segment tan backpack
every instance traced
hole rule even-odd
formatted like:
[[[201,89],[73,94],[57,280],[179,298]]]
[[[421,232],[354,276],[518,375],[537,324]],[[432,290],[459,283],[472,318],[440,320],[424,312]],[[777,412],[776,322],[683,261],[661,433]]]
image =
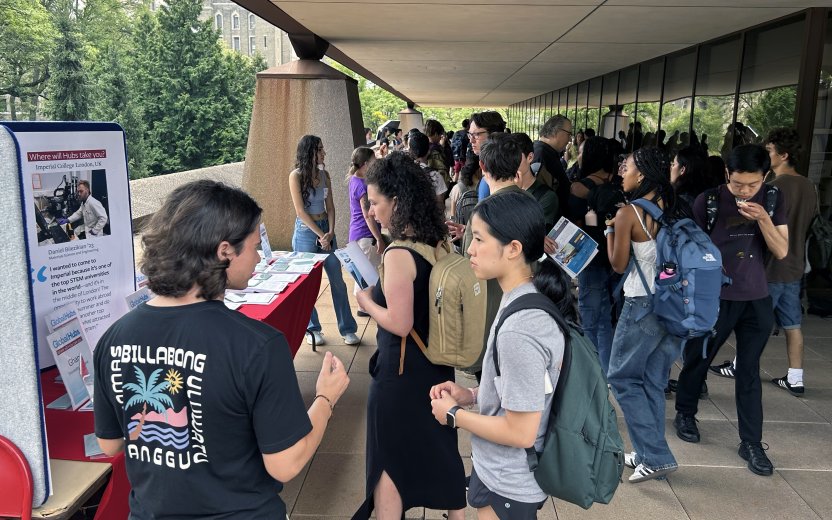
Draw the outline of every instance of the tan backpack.
[[[404,240],[392,242],[387,248],[405,248],[417,253],[433,266],[429,281],[429,341],[427,346],[415,331],[411,328],[410,335],[431,363],[459,368],[471,367],[479,358],[484,346],[486,307],[486,284],[476,278],[468,259],[451,251],[449,244],[445,242],[434,248],[426,244]],[[406,338],[402,336],[400,356],[399,375],[403,374]],[[381,281],[383,285],[383,260],[379,271]]]

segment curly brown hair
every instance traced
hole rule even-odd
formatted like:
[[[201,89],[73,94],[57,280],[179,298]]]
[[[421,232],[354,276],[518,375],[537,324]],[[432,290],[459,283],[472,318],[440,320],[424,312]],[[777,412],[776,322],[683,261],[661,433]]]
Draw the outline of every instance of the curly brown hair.
[[[367,186],[374,185],[383,196],[390,198],[396,197],[396,203],[391,219],[389,231],[395,240],[407,239],[435,246],[447,237],[447,229],[442,212],[437,204],[434,190],[428,173],[415,163],[409,155],[397,151],[380,160],[375,161],[370,167],[366,177]]]
[[[230,260],[220,260],[217,254],[218,245],[224,241],[230,242],[237,253],[241,252],[245,239],[259,226],[262,210],[258,204],[247,194],[241,190],[210,180],[200,180],[183,185],[171,192],[161,208],[156,212],[142,229],[143,256],[139,267],[147,277],[150,289],[159,296],[182,297],[196,285],[200,288],[197,296],[208,300],[217,298],[224,293],[227,283],[227,270]]]

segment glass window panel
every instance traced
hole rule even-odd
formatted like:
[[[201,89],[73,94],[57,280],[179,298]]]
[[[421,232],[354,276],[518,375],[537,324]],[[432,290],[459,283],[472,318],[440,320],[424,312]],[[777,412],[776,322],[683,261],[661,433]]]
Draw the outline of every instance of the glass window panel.
[[[761,142],[770,130],[777,127],[794,125],[796,97],[796,86],[798,82],[805,18],[801,17],[788,23],[780,23],[750,32],[746,36],[740,91],[735,137],[744,142]]]
[[[674,154],[677,150],[687,146],[691,143],[690,130],[690,119],[692,104],[692,95],[694,78],[696,66],[696,49],[677,55],[668,57],[666,62],[661,124],[661,130],[657,132],[656,145],[660,147],[667,147],[669,153]]]
[[[576,119],[572,121],[574,126],[579,129],[585,129],[587,126],[587,101],[589,86],[589,82],[586,81],[578,84],[577,95],[577,104]]]
[[[811,144],[808,177],[814,182],[818,184],[822,214],[828,219],[830,215],[832,206],[832,140],[830,136],[832,132],[832,12],[828,21],[818,88],[818,97],[815,115],[814,129]]]
[[[741,48],[741,36],[736,36],[700,47],[699,63],[697,77],[693,129],[697,134],[704,149],[710,155],[721,155],[722,151],[731,151],[731,138],[728,131],[733,117],[739,55]]]
[[[598,134],[608,138],[616,137],[618,129],[616,127],[617,119],[614,117],[616,113],[616,109],[619,74],[617,71],[604,76],[603,81],[603,88],[600,105],[601,121]]]
[[[599,121],[601,113],[600,109],[601,105],[602,81],[602,77],[598,77],[591,80],[589,84],[589,91],[587,107],[587,128],[591,128],[595,130],[597,136],[599,128]]]
[[[657,59],[652,61],[641,64],[633,140],[633,149],[637,149],[643,146],[650,146],[655,145],[658,122],[664,64],[662,59]]]
[[[619,80],[618,97],[618,103],[622,108],[621,117],[618,124],[618,129],[626,131],[627,151],[631,151],[633,142],[633,127],[635,115],[635,104],[638,90],[639,70],[638,66],[633,66],[621,71]]]
[[[576,101],[577,97],[577,85],[573,85],[568,88],[567,109],[566,113],[564,115],[573,122],[573,127],[578,128],[576,111],[577,109]]]

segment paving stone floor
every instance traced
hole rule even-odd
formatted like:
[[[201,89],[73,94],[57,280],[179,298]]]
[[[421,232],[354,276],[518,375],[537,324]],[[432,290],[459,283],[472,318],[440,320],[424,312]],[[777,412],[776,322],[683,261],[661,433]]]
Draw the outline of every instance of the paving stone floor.
[[[732,380],[711,376],[708,380],[711,397],[701,403],[698,418],[703,442],[690,445],[678,439],[672,426],[673,404],[670,400],[666,409],[668,441],[681,467],[666,480],[631,484],[625,481],[631,470],[625,469],[624,480],[610,505],[595,505],[588,511],[558,500],[549,500],[539,515],[539,519],[619,519],[658,520],[819,519],[832,519],[832,322],[809,315],[804,321],[806,397],[798,398],[768,383],[771,378],[784,375],[787,367],[784,337],[772,337],[761,359],[765,419],[763,440],[771,446],[768,453],[777,469],[771,478],[753,475],[737,455],[738,435]],[[368,360],[376,348],[376,323],[367,318],[357,318],[362,343],[358,348],[344,345],[338,331],[325,277],[317,305],[328,344],[315,353],[304,343],[295,359],[300,388],[308,404],[315,394],[314,387],[324,351],[332,351],[348,366],[352,384],[339,403],[321,446],[309,465],[292,481],[287,484],[282,494],[293,520],[348,519],[363,500],[365,471],[364,449],[367,393],[369,384]],[[407,519],[442,519],[442,511],[413,509],[406,512]],[[461,431],[459,447],[466,467],[470,468],[470,438]],[[734,346],[730,341],[719,355],[717,361],[733,358]],[[476,382],[458,373],[459,384],[471,386]],[[625,426],[619,410],[619,426],[629,447]],[[465,518],[476,518],[475,512],[468,507]]]

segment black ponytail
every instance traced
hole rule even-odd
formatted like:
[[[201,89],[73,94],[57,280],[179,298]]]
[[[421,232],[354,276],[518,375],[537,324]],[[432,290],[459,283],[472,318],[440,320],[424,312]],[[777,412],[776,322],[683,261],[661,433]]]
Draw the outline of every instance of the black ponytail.
[[[544,254],[544,238],[546,231],[543,212],[539,204],[527,194],[518,192],[497,193],[481,201],[475,208],[473,213],[483,221],[489,229],[489,234],[495,237],[501,244],[506,245],[513,240],[520,242],[526,263],[532,267],[534,285],[539,292],[552,300],[559,309],[566,320],[578,323],[578,317],[570,286],[572,282],[559,266],[546,254],[543,261],[537,262]]]
[[[539,262],[533,280],[534,285],[538,291],[552,300],[556,305],[565,319],[569,322],[579,324],[579,319],[573,296],[571,290],[571,280],[555,262],[552,258],[547,255],[543,261]]]

